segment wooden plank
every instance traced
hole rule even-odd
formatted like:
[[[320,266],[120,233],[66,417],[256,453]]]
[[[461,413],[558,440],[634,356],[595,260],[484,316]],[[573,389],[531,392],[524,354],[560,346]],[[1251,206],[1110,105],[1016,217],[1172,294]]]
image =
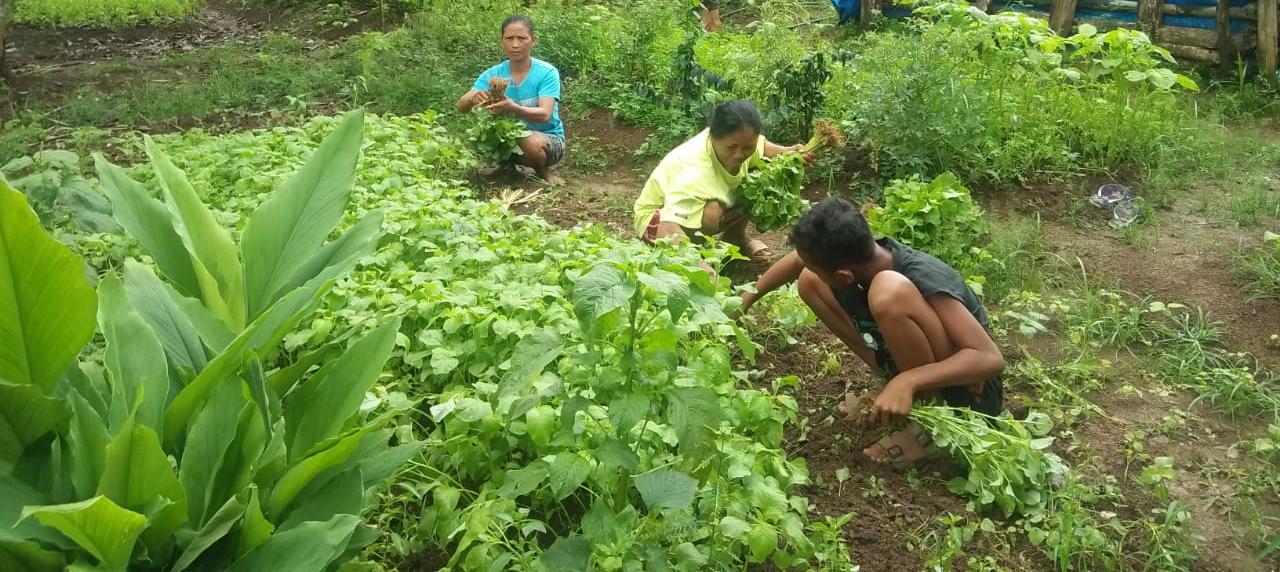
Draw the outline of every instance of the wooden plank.
[[[1277,62],[1277,45],[1278,41],[1277,28],[1277,0],[1259,0],[1258,9],[1258,50],[1257,54],[1260,73],[1268,83],[1275,86],[1277,82],[1276,76]]]
[[[1139,28],[1146,33],[1152,38],[1155,38],[1157,31],[1161,25],[1163,0],[1139,0],[1137,8]]]
[[[1218,49],[1218,34],[1216,30],[1210,30],[1177,26],[1164,26],[1159,29],[1157,43],[1166,43],[1185,46],[1191,46],[1212,49]],[[1230,35],[1232,48],[1236,53],[1253,45],[1254,39],[1253,35],[1248,33],[1239,33]]]
[[[1066,35],[1072,26],[1077,5],[1077,0],[1052,0],[1050,10],[1049,26],[1059,35]]]
[[[1231,64],[1235,60],[1234,47],[1232,44],[1230,27],[1231,19],[1229,10],[1230,8],[1229,0],[1217,0],[1216,23],[1217,40],[1216,45],[1220,65],[1224,68],[1229,68]]]
[[[1186,6],[1165,4],[1163,10],[1164,14],[1169,15],[1179,15],[1196,16],[1210,18],[1216,18],[1218,11],[1218,7],[1196,6]],[[1257,19],[1257,13],[1256,2],[1242,7],[1230,7],[1228,11],[1232,19],[1253,20]]]
[[[1139,12],[1139,2],[1130,0],[1078,0],[1078,9],[1093,9],[1122,12],[1126,11]],[[1163,15],[1174,15],[1195,16],[1216,19],[1217,8],[1213,6],[1187,6],[1170,4],[1161,2],[1159,8],[1159,13]],[[1253,3],[1242,7],[1232,7],[1228,9],[1232,19],[1241,20],[1257,20],[1257,4]],[[1021,0],[1021,4],[1049,8],[1052,4],[1052,0]],[[1005,10],[1006,5],[1002,4],[997,8]]]
[[[1163,47],[1176,57],[1183,59],[1188,59],[1217,64],[1221,62],[1220,58],[1217,51],[1200,47],[1171,44],[1163,44]]]

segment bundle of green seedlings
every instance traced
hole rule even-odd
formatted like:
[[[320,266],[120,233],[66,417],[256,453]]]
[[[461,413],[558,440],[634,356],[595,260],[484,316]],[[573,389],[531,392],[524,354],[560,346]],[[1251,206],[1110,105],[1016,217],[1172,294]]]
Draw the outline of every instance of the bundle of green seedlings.
[[[477,118],[476,123],[468,131],[468,135],[478,159],[482,164],[505,164],[523,153],[519,143],[521,139],[529,135],[529,131],[521,121],[503,116],[495,116],[478,106],[473,110]],[[506,97],[505,92],[509,82],[506,78],[488,78],[490,102],[500,101]]]
[[[794,223],[805,210],[806,204],[801,195],[805,172],[804,154],[800,153],[787,153],[767,159],[757,158],[750,164],[749,171],[741,187],[741,193],[750,217],[759,231],[764,232],[787,227]],[[813,153],[827,147],[837,147],[843,144],[843,136],[835,124],[825,121],[818,121],[812,137],[804,147],[804,153]]]
[[[1048,416],[1039,412],[1030,412],[1025,421],[1019,421],[1006,414],[996,418],[965,408],[925,405],[912,407],[910,418],[930,432],[937,446],[968,466],[968,476],[953,478],[947,485],[951,492],[968,498],[976,510],[998,507],[1006,517],[1016,513],[1026,515],[1043,512],[1051,488],[1065,477],[1068,468],[1059,457],[1048,450],[1054,438],[1047,436],[1053,425]]]

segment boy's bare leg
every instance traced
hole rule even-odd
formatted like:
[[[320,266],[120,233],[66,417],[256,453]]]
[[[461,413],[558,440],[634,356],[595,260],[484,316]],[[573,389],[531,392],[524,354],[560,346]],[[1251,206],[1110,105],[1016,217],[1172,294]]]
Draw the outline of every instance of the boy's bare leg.
[[[874,277],[868,291],[868,304],[889,352],[900,372],[936,362],[953,354],[955,350],[938,315],[913,283],[901,273],[885,270]],[[924,448],[918,443],[916,434],[922,429],[912,428],[900,431],[886,438],[889,442],[903,447],[905,460],[912,461],[924,456]],[[868,457],[879,462],[890,461],[890,455],[883,443],[875,443],[863,451]]]
[[[831,287],[816,274],[806,269],[802,271],[797,281],[798,292],[802,300],[810,307],[821,322],[856,354],[875,372],[878,366],[873,352],[865,346],[851,318],[837,300]]]

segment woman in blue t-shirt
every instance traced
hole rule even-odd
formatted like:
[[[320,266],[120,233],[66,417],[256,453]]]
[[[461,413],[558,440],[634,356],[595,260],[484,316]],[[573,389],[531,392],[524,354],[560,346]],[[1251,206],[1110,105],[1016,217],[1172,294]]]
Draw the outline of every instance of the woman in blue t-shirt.
[[[524,122],[531,133],[519,142],[523,153],[519,158],[519,163],[529,167],[550,184],[557,185],[563,182],[549,170],[563,158],[565,150],[563,125],[557,112],[561,89],[559,72],[553,65],[532,57],[531,52],[537,41],[531,19],[523,15],[511,15],[502,22],[502,47],[508,59],[488,69],[479,76],[470,90],[457,101],[457,109],[465,114],[479,104],[494,115],[514,115]],[[494,101],[488,90],[490,77],[507,79],[509,83],[503,99]]]

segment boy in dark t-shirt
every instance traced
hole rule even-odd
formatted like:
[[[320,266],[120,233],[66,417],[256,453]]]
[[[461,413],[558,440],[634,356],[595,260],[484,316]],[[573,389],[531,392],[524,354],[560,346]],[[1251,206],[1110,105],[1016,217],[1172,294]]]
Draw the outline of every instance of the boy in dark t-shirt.
[[[800,296],[820,320],[874,371],[882,373],[888,381],[871,406],[877,421],[885,423],[907,416],[916,397],[937,396],[949,404],[995,415],[1003,408],[1000,375],[1005,363],[990,334],[987,315],[978,298],[955,269],[938,259],[887,238],[875,239],[858,207],[843,198],[830,197],[817,204],[798,221],[790,235],[796,249],[767,270],[758,280],[755,293],[743,293],[743,312],[766,293],[797,279]],[[863,450],[871,459],[904,467],[926,456],[930,442],[926,432],[912,424]],[[852,394],[840,406],[842,414],[853,415],[856,404]]]

